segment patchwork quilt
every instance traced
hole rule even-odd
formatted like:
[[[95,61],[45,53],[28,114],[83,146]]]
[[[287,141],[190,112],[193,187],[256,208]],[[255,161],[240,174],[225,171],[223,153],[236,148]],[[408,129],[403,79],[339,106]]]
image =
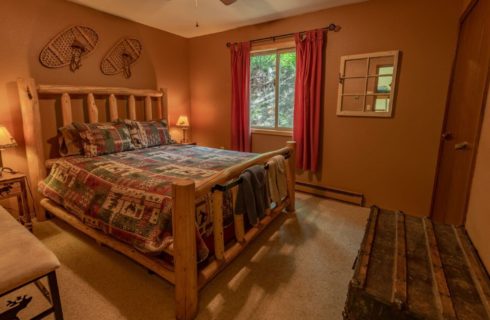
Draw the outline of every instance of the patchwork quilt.
[[[46,197],[65,207],[69,212],[75,215],[85,223],[129,244],[146,253],[156,254],[171,248],[173,242],[172,233],[172,195],[171,185],[174,180],[186,178],[197,182],[204,181],[220,171],[254,157],[255,154],[238,152],[188,145],[165,145],[152,148],[141,149],[94,157],[77,156],[62,158],[55,162],[48,177],[39,183],[39,191]],[[201,237],[212,231],[212,224],[212,196],[208,195],[196,200],[196,228],[198,236],[198,257],[201,261],[209,253]]]

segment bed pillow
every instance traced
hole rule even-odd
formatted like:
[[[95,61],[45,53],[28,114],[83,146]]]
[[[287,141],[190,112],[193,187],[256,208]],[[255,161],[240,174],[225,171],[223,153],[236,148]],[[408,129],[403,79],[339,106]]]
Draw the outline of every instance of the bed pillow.
[[[82,141],[78,132],[77,128],[72,124],[65,126],[58,129],[59,154],[64,157],[69,156],[75,155],[79,155],[83,154],[83,148]]]
[[[144,121],[126,120],[121,121],[126,125],[130,133],[132,142],[135,148],[143,148],[155,146],[175,143],[172,139],[169,130],[168,125],[166,120],[154,121]]]
[[[94,123],[90,124],[80,123],[74,123],[74,127],[78,130],[79,135],[82,141],[82,144],[85,156],[90,157],[106,154],[115,153],[125,151],[134,150],[135,148],[131,140],[131,137],[128,128],[123,123]]]

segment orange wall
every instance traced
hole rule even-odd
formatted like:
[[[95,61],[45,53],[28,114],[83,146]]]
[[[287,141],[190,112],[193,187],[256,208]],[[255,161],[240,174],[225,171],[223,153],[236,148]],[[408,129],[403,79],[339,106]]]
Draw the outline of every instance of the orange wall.
[[[325,83],[322,127],[322,168],[317,176],[302,175],[299,180],[366,193],[368,203],[374,203],[390,209],[400,209],[412,214],[425,215],[429,214],[438,147],[453,56],[455,49],[458,21],[462,3],[456,1],[450,6],[446,0],[423,1],[373,0],[364,3],[330,9],[285,19],[206,36],[190,39],[190,82],[193,132],[196,141],[204,145],[230,147],[230,77],[229,54],[225,44],[229,41],[239,41],[322,27],[333,21],[343,27],[340,33],[329,33],[326,54]],[[337,117],[336,112],[338,77],[340,57],[345,55],[390,50],[400,49],[402,53],[394,118],[388,119]],[[260,138],[253,136],[261,147]],[[272,143],[268,143],[269,148],[277,147]],[[284,141],[280,136],[274,141]]]
[[[190,102],[188,71],[188,40],[178,36],[61,0],[9,0],[0,2],[0,38],[2,42],[0,48],[0,124],[6,125],[20,145],[18,148],[4,151],[4,164],[26,172],[26,167],[21,114],[15,80],[19,77],[33,77],[38,83],[49,84],[66,84],[120,86],[139,88],[168,88],[171,123],[175,122],[180,113],[190,113]],[[81,69],[72,74],[68,68],[48,69],[39,64],[38,56],[42,48],[52,37],[65,28],[77,24],[89,26],[99,33],[99,42],[94,52],[82,61]],[[130,36],[139,39],[143,46],[142,56],[132,67],[132,77],[126,80],[122,75],[110,76],[103,75],[99,68],[101,59],[115,42],[125,36]]]
[[[482,260],[488,270],[490,270],[490,234],[487,227],[490,226],[490,202],[488,199],[488,191],[490,188],[490,95],[487,100],[478,149],[468,208],[466,222],[466,229]]]

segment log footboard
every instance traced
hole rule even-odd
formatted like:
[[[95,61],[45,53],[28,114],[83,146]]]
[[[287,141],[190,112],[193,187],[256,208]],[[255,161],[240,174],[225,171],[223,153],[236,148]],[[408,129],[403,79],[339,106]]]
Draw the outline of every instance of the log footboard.
[[[187,180],[174,183],[172,187],[173,201],[173,222],[174,248],[175,293],[176,309],[176,319],[193,319],[197,313],[198,296],[197,277],[197,266],[195,212],[195,187],[194,182]]]
[[[241,253],[248,245],[255,238],[285,209],[291,213],[295,211],[295,161],[296,143],[292,141],[287,143],[287,147],[260,155],[250,160],[230,168],[220,173],[213,178],[196,187],[191,180],[173,184],[174,227],[175,255],[175,283],[176,317],[183,320],[193,319],[197,313],[198,303],[198,291],[202,288]],[[259,164],[264,164],[272,157],[279,154],[287,155],[287,172],[288,194],[286,198],[274,208],[268,211],[265,217],[261,219],[259,223],[245,232],[243,220],[243,215],[234,214],[236,242],[225,250],[225,246],[223,234],[223,213],[222,206],[223,192],[215,188],[216,185],[235,179],[247,168]],[[207,266],[198,272],[196,268],[196,241],[194,211],[194,198],[213,191],[213,227],[215,251],[215,257]],[[233,204],[236,200],[237,186],[232,188]]]

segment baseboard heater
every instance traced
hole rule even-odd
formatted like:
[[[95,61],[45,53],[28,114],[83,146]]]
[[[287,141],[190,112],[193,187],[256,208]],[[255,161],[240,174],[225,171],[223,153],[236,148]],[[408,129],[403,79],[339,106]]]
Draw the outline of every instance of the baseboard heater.
[[[349,203],[361,206],[364,206],[364,200],[365,202],[364,194],[349,191],[337,188],[315,185],[307,183],[297,181],[295,187],[297,191],[303,192],[327,198]]]

